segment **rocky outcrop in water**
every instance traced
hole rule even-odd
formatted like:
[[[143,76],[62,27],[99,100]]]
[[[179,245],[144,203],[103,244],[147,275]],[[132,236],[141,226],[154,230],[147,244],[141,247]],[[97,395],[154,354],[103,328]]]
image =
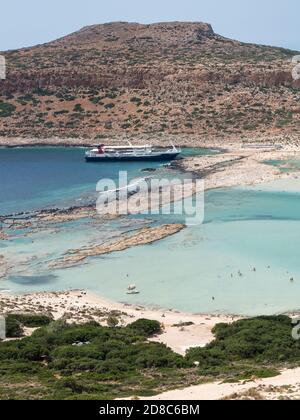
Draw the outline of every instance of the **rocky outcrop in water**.
[[[123,251],[129,248],[153,243],[160,240],[177,233],[184,229],[185,226],[181,224],[172,224],[155,227],[142,229],[132,235],[125,235],[118,240],[109,244],[95,245],[88,248],[83,248],[69,251],[64,257],[52,263],[51,264],[51,268],[63,268],[72,266],[82,262],[87,258]]]

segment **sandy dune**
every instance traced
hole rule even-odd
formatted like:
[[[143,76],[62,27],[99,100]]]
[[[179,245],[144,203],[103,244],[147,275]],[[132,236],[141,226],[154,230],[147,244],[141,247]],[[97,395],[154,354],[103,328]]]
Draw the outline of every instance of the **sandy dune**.
[[[254,395],[253,390],[256,390],[256,395],[260,394],[263,399],[278,399],[282,396],[287,396],[295,398],[295,393],[300,399],[300,368],[283,371],[280,376],[273,378],[257,380],[244,383],[227,384],[219,383],[214,383],[195,386],[184,389],[167,392],[151,398],[147,398],[147,400],[182,400],[186,401],[191,400],[209,400],[234,399],[251,398],[251,394]],[[247,393],[251,391],[250,395]]]

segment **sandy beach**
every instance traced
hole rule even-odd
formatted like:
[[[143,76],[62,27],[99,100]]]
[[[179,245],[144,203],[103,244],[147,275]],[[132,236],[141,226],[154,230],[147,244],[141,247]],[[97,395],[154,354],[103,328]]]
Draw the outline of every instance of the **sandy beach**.
[[[249,381],[230,384],[217,382],[189,387],[184,389],[167,392],[151,398],[146,398],[143,400],[168,401],[177,400],[190,401],[199,400],[197,401],[212,400],[277,400],[284,399],[299,400],[300,396],[300,368],[283,371],[280,376],[274,378],[262,379],[254,379]]]
[[[239,319],[239,317],[220,315],[190,314],[178,312],[171,309],[166,310],[141,306],[133,306],[125,304],[112,302],[96,295],[79,290],[65,292],[39,293],[28,295],[13,296],[4,292],[0,293],[0,309],[2,313],[39,313],[52,314],[55,319],[65,317],[71,322],[84,322],[95,320],[105,326],[109,316],[116,316],[119,320],[120,325],[126,325],[142,318],[160,321],[163,327],[163,333],[151,340],[157,342],[164,343],[174,351],[182,355],[191,347],[203,347],[213,340],[212,328],[219,323],[230,323]],[[145,400],[162,401],[181,400],[185,401],[194,400],[214,400],[229,399],[233,400],[246,399],[264,399],[268,400],[289,399],[300,399],[300,368],[282,371],[278,377],[264,379],[252,378],[251,380],[232,383],[213,382],[170,391],[150,398],[138,398]],[[31,334],[29,329],[26,334]]]
[[[101,297],[84,291],[75,290],[73,291],[46,293],[39,293],[27,295],[12,296],[6,293],[0,293],[0,311],[3,313],[43,313],[52,314],[55,320],[65,316],[71,321],[82,322],[86,322],[90,320],[95,320],[106,326],[106,319],[112,314],[119,318],[120,325],[126,325],[133,322],[138,319],[143,318],[159,321],[163,325],[164,333],[152,340],[163,343],[178,353],[184,355],[187,349],[193,347],[205,346],[213,339],[212,328],[219,323],[228,323],[238,319],[238,317],[219,315],[192,314],[184,313],[170,309],[164,309],[152,308],[141,306],[133,306],[125,304],[112,302]],[[183,326],[188,323],[192,325]]]
[[[297,174],[282,171],[279,167],[267,164],[268,161],[283,161],[297,158],[300,154],[300,147],[297,145],[282,145],[278,146],[266,145],[265,147],[257,145],[229,144],[226,151],[220,155],[212,156],[197,156],[185,159],[180,162],[179,166],[183,171],[192,172],[197,177],[203,178],[205,182],[205,190],[241,186],[251,186],[261,184],[267,184],[278,180],[299,178]]]

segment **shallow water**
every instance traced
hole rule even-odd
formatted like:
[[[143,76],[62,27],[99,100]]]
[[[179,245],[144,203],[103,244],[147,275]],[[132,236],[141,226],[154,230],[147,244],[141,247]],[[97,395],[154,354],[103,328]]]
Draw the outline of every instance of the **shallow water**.
[[[206,192],[205,201],[205,221],[203,225],[190,227],[178,234],[151,245],[136,247],[120,253],[89,259],[82,266],[52,271],[46,270],[47,263],[67,249],[87,245],[148,224],[143,218],[127,218],[97,226],[89,220],[59,226],[55,236],[45,232],[37,232],[31,237],[1,243],[0,253],[16,260],[17,271],[8,279],[2,281],[1,287],[20,293],[45,290],[61,290],[76,288],[87,289],[114,300],[154,305],[186,311],[207,313],[214,312],[254,315],[300,310],[300,194],[296,192],[284,192],[274,186],[271,190],[265,190],[260,187],[225,189]],[[180,222],[185,218],[178,216],[155,216],[154,221],[159,223]],[[137,284],[141,294],[136,296],[125,295],[128,282]]]

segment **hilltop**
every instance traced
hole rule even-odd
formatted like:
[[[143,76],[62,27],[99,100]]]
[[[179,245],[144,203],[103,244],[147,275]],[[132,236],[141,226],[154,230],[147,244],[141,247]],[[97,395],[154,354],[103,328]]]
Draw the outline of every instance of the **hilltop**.
[[[237,138],[276,135],[294,135],[299,130],[300,112],[300,81],[294,81],[291,72],[293,65],[290,61],[297,52],[279,48],[243,43],[225,38],[215,33],[210,24],[173,22],[144,25],[136,23],[116,22],[90,26],[62,38],[46,44],[19,50],[4,52],[7,62],[7,79],[0,82],[0,136],[48,138],[52,136],[94,139],[105,137],[143,135],[155,136],[187,134],[203,138],[233,137]]]

